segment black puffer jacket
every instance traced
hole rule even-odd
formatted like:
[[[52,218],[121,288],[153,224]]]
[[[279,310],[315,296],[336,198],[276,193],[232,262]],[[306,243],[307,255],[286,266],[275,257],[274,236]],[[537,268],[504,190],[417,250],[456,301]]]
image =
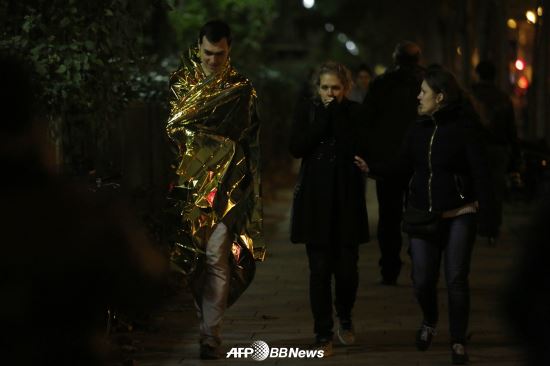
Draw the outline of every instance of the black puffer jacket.
[[[402,151],[402,161],[410,179],[408,202],[416,208],[441,212],[457,208],[478,200],[480,207],[479,213],[486,220],[488,227],[484,231],[491,232],[495,231],[494,218],[494,197],[492,189],[485,149],[482,138],[482,128],[477,115],[468,103],[458,103],[444,107],[431,117],[423,117],[417,120],[410,129],[406,137]]]

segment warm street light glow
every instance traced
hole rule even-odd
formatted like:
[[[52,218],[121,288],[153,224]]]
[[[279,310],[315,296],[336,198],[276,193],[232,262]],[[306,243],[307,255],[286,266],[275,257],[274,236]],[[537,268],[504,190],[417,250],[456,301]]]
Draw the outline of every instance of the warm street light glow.
[[[460,56],[462,55],[462,51],[460,46],[459,45],[456,49],[457,54]]]
[[[513,19],[511,18],[507,20],[507,26],[511,29],[516,29],[517,27],[517,22]]]
[[[331,23],[326,23],[324,27],[327,32],[333,32],[335,30],[335,26]]]
[[[523,89],[527,89],[529,85],[528,79],[524,76],[521,76],[518,81],[517,84],[519,88]]]
[[[303,0],[303,6],[308,9],[311,9],[315,4],[315,0]]]
[[[525,64],[523,60],[519,59],[518,58],[515,62],[515,66],[517,70],[521,71],[524,70],[525,66]]]
[[[536,19],[537,17],[535,13],[536,12],[531,11],[527,11],[526,13],[526,17],[529,23],[535,24],[537,19]]]
[[[375,66],[374,71],[376,75],[380,75],[384,73],[386,71],[386,67],[384,65],[378,64],[376,65]]]
[[[543,7],[539,6],[537,9],[537,15],[540,17],[544,16],[543,15]]]

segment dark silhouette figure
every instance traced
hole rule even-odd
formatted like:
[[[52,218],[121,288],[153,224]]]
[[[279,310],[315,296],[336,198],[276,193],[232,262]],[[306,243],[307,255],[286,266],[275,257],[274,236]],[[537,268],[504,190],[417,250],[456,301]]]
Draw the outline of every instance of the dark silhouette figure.
[[[550,215],[550,194],[546,194],[537,210],[531,225],[527,229],[528,235],[523,245],[519,263],[514,272],[513,279],[506,294],[506,314],[513,327],[516,336],[521,340],[527,355],[527,366],[550,365],[550,335],[548,331],[550,324],[550,263],[550,227],[547,222]]]
[[[495,67],[490,61],[482,61],[475,68],[479,81],[472,86],[472,95],[480,113],[481,121],[484,126],[489,163],[496,201],[496,214],[497,232],[488,232],[486,222],[480,222],[480,234],[490,237],[496,237],[502,222],[502,206],[506,189],[506,175],[509,170],[517,170],[520,158],[520,154],[515,122],[513,106],[509,96],[495,85]]]
[[[418,66],[421,50],[415,43],[405,41],[397,45],[393,55],[395,67],[372,81],[364,101],[367,130],[368,161],[373,170],[382,171],[374,167],[391,166],[395,161],[406,132],[411,124],[417,117],[417,101],[416,97],[420,91],[423,69]],[[379,217],[377,233],[381,256],[379,262],[381,270],[382,284],[395,285],[402,266],[400,254],[402,244],[401,229],[401,222],[403,205],[404,187],[398,173],[383,167],[384,174],[377,176],[376,189],[379,207]]]
[[[48,162],[46,126],[41,120],[30,70],[19,60],[3,54],[0,58],[0,104],[2,112],[0,119],[0,160],[4,174],[0,182],[1,222],[0,264],[2,300],[0,304],[0,351],[3,363],[11,365],[104,365],[106,321],[107,309],[114,309],[127,313],[145,309],[147,304],[159,301],[154,290],[162,277],[165,262],[152,246],[139,226],[135,224],[122,206],[99,200],[86,189],[76,187],[53,174]]]

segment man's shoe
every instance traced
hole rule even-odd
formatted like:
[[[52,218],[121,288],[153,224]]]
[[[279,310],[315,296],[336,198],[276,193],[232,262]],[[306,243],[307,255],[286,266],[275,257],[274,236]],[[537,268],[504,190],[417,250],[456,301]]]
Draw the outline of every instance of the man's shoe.
[[[218,347],[214,347],[208,344],[201,344],[200,347],[200,358],[204,360],[213,360],[220,359],[221,357],[221,353]]]
[[[435,328],[427,325],[423,324],[417,332],[416,339],[416,346],[419,351],[426,351],[429,347],[431,345],[432,339],[436,332]]]
[[[322,339],[317,339],[315,344],[312,347],[312,349],[323,351],[323,358],[333,356],[333,343],[331,339],[320,338]]]
[[[341,344],[346,345],[351,345],[355,344],[356,338],[355,339],[355,334],[353,326],[351,322],[347,322],[345,323],[341,323],[340,326],[337,331],[337,337]]]
[[[469,359],[465,349],[464,345],[459,343],[455,343],[451,346],[452,354],[452,364],[455,365],[463,365],[468,363]]]

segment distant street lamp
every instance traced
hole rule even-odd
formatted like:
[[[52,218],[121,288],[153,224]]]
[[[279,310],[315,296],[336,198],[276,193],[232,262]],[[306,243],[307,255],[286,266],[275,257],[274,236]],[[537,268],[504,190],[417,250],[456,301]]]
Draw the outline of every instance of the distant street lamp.
[[[521,71],[524,70],[525,66],[525,64],[523,60],[521,59],[517,59],[515,62],[515,66],[517,70]]]
[[[543,15],[543,7],[541,6],[540,5],[537,9],[537,15],[540,17],[544,16]]]
[[[347,49],[351,54],[355,56],[359,55],[359,50],[354,41],[348,40],[345,44],[345,45]]]
[[[511,29],[516,29],[517,27],[517,22],[513,19],[511,18],[507,20],[507,26]]]
[[[528,79],[524,76],[521,76],[518,81],[517,84],[520,89],[524,89],[524,90],[528,88],[529,87],[529,83]]]
[[[315,4],[315,0],[303,0],[303,6],[308,9],[314,8],[313,7]]]
[[[530,10],[526,12],[526,17],[529,23],[535,24],[537,20],[537,15],[532,11]]]

